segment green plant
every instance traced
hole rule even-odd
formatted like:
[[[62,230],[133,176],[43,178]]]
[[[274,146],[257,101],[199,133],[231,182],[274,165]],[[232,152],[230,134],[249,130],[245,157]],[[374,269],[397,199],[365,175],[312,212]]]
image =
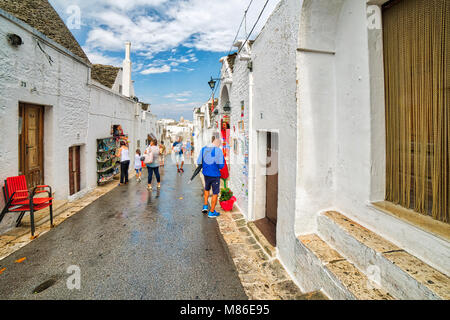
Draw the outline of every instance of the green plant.
[[[226,201],[230,200],[233,196],[233,192],[228,188],[222,188],[221,191],[220,197],[219,201]]]

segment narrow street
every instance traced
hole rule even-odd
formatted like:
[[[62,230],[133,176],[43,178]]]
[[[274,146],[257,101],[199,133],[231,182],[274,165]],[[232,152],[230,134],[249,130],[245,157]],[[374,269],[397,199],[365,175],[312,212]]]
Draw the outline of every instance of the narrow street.
[[[216,220],[211,219],[201,214],[202,186],[198,178],[191,184],[187,184],[193,168],[187,165],[185,175],[178,175],[168,156],[165,169],[162,169],[162,191],[147,192],[145,181],[138,183],[133,178],[128,186],[118,187],[54,229],[0,262],[1,266],[7,268],[0,278],[0,299],[226,299],[247,299],[232,261],[223,242]],[[67,268],[73,264],[81,268],[81,290],[69,290],[66,285],[68,277]],[[37,294],[33,294],[34,289],[48,280],[57,280],[49,288]],[[25,261],[21,263],[14,262],[25,257]],[[148,177],[146,171],[142,178]]]
[[[276,301],[323,300],[450,300],[450,0],[248,0],[238,1],[156,0],[122,1],[100,0],[0,0],[0,299],[11,300],[154,300],[174,300],[187,305],[171,310],[184,317],[201,314],[203,301],[243,301],[221,315],[251,316],[276,315],[275,308],[255,315],[255,306]],[[147,190],[148,168],[155,171],[163,162],[161,191],[154,178],[152,191]],[[140,183],[133,174],[144,167]],[[293,304],[293,312],[304,311],[302,306]],[[199,177],[190,182],[195,167]],[[183,161],[185,172],[176,169]],[[127,173],[133,177],[124,186]],[[200,165],[190,165],[194,158]]]

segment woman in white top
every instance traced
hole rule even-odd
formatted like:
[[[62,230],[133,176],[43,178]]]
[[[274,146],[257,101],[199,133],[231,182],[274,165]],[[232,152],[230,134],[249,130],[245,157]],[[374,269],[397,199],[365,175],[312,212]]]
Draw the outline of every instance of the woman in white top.
[[[159,155],[159,149],[158,144],[156,139],[154,139],[155,140],[152,140],[149,148],[147,148],[146,152],[145,150],[146,158],[151,159],[151,162],[146,162],[146,164],[148,171],[148,190],[152,191],[152,181],[153,173],[155,174],[157,181],[157,188],[160,189],[161,187],[161,179],[159,171],[160,162]]]
[[[121,176],[119,186],[124,184],[128,184],[128,175],[130,163],[129,150],[125,142],[121,140],[121,146],[119,150],[118,151],[117,155],[120,159],[121,172]]]

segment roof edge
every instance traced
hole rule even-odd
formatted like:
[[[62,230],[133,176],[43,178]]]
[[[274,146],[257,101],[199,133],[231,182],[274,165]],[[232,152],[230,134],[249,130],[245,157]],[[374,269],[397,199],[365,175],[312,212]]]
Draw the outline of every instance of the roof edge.
[[[86,66],[90,68],[92,67],[92,63],[89,63],[63,46],[48,37],[39,31],[28,24],[17,18],[16,17],[0,8],[0,16],[4,17],[5,19],[9,20],[17,25],[26,31],[46,42],[50,45],[56,50],[71,57]]]

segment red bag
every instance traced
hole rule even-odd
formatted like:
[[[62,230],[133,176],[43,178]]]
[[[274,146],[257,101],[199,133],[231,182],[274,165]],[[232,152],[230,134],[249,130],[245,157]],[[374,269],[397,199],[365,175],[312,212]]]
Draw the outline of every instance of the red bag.
[[[227,178],[228,180],[229,174],[228,168],[225,158],[224,161],[225,162],[224,167],[220,170],[221,174],[221,178],[226,180]]]

